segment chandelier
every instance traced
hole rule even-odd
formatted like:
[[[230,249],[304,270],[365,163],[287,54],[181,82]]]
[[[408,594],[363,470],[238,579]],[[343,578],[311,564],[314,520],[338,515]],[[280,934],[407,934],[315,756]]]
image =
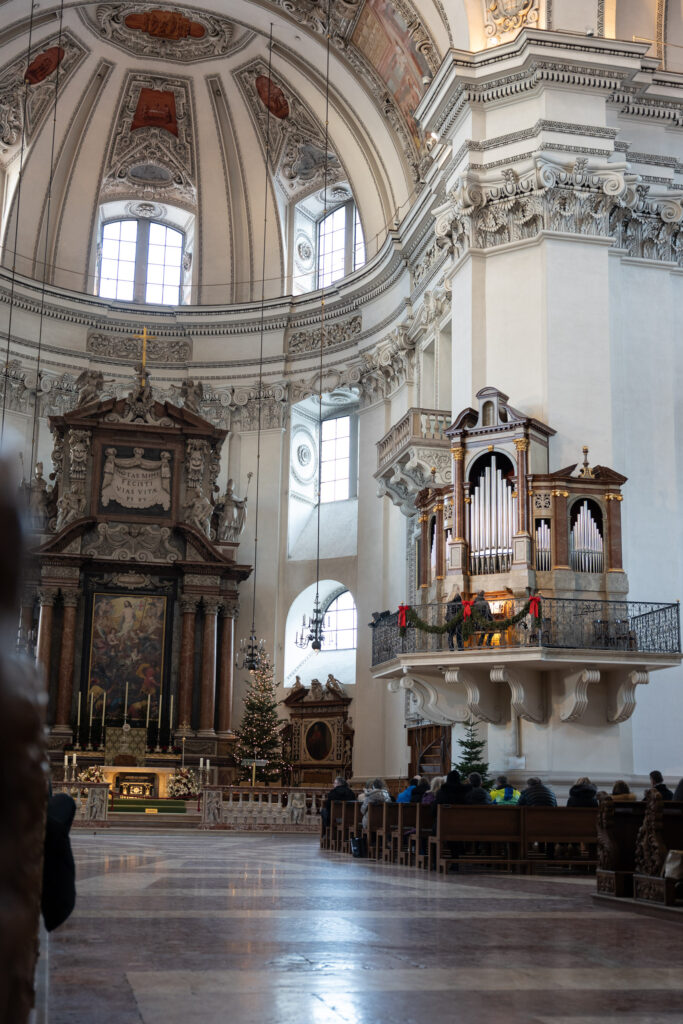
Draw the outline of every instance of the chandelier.
[[[329,626],[329,617],[325,624],[325,617],[322,611],[318,592],[316,591],[312,614],[308,616],[308,622],[303,614],[301,627],[300,631],[297,631],[295,642],[296,646],[303,649],[310,643],[312,649],[316,653],[320,651],[325,640],[323,630],[325,625]]]
[[[248,639],[242,638],[240,641],[238,653],[236,659],[236,667],[252,672],[268,667],[269,659],[265,646],[265,642],[263,638],[257,641],[253,627]]]

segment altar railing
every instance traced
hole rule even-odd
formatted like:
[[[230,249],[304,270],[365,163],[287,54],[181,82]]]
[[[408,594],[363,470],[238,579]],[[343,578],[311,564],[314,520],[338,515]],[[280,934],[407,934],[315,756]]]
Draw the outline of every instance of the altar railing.
[[[681,648],[679,603],[662,604],[645,602],[566,599],[540,597],[541,616],[539,620],[527,614],[517,623],[503,630],[496,628],[496,621],[512,618],[524,609],[526,600],[511,599],[501,602],[502,610],[496,613],[487,630],[476,630],[467,640],[462,634],[463,653],[491,648],[548,648],[594,650],[619,652],[630,651],[652,654],[680,654]],[[373,632],[372,666],[376,666],[404,654],[450,651],[448,633],[431,633],[409,626],[402,637],[398,624],[398,612],[380,614],[371,625]],[[430,626],[441,626],[449,619],[445,602],[414,607],[420,618]],[[453,648],[458,651],[458,631],[452,635]]]

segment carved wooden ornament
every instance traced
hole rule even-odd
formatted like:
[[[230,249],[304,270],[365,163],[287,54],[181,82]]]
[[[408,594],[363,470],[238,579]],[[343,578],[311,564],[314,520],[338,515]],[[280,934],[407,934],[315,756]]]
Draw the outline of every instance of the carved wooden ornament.
[[[142,87],[130,131],[145,127],[158,127],[178,136],[178,128],[176,115],[175,94],[171,91],[160,91]]]

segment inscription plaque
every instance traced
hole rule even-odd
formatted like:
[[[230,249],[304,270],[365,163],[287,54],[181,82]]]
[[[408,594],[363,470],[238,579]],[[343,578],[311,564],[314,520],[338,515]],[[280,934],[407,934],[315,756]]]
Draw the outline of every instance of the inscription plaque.
[[[172,491],[173,457],[172,452],[162,449],[152,449],[139,447],[111,446],[104,449],[101,476],[99,500],[100,511],[112,512],[126,510],[144,514],[156,514],[170,511]]]

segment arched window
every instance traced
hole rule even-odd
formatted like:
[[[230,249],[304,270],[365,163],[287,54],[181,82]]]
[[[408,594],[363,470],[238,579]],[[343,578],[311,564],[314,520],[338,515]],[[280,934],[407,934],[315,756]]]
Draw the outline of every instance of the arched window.
[[[357,613],[355,603],[350,592],[345,591],[332,601],[324,612],[324,639],[323,650],[327,651],[338,650],[354,650],[357,646]]]
[[[131,218],[103,222],[101,235],[98,289],[98,295],[104,298],[168,305],[180,305],[184,236],[180,230],[158,222]]]
[[[329,213],[318,222],[318,269],[317,286],[322,289],[342,278],[365,263],[365,248],[361,223],[355,203],[350,200]]]

